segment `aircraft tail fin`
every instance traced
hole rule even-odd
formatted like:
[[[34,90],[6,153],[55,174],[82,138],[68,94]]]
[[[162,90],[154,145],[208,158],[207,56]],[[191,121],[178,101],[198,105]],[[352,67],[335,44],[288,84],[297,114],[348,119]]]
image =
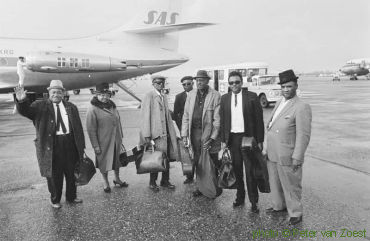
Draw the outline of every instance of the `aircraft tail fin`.
[[[126,24],[109,32],[102,34],[97,38],[101,40],[119,41],[128,35],[133,38],[137,37],[138,41],[150,41],[152,45],[158,42],[158,47],[173,51],[177,50],[179,38],[178,33],[180,31],[212,25],[214,23],[190,22],[184,22],[182,15],[182,0],[159,0],[155,1],[151,0],[142,0],[135,2],[136,6],[132,6],[137,10],[132,9],[130,12],[131,16]]]

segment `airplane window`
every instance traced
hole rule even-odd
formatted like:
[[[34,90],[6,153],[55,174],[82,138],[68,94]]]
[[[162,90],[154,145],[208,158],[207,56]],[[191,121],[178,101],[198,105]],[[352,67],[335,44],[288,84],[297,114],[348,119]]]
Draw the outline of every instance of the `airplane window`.
[[[72,67],[77,68],[78,66],[78,59],[76,58],[70,58],[70,67]]]
[[[82,62],[81,67],[84,68],[89,68],[90,67],[89,64],[89,59],[82,59]]]
[[[63,57],[58,57],[57,60],[57,64],[58,62],[57,66],[60,67],[66,67],[66,59]]]

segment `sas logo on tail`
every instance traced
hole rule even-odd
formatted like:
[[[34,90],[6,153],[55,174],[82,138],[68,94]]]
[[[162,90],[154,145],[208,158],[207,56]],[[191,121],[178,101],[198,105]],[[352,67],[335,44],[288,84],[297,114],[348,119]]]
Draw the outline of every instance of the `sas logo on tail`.
[[[175,24],[176,22],[176,17],[179,16],[179,13],[174,12],[170,14],[167,12],[162,12],[154,11],[155,10],[148,12],[148,17],[147,21],[144,21],[145,24],[153,24],[158,25],[156,24],[163,25],[168,25]],[[169,21],[167,21],[167,15],[169,15]]]

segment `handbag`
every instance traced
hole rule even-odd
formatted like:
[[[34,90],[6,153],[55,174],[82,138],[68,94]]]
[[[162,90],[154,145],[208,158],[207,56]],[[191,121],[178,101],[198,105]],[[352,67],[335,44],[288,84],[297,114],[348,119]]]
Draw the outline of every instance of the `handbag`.
[[[222,163],[220,168],[217,183],[218,181],[218,186],[224,189],[236,189],[236,178],[235,174],[233,170],[232,162],[230,154],[230,150],[226,147],[222,155]]]
[[[270,193],[269,176],[267,166],[267,157],[263,155],[259,149],[259,148],[253,151],[253,156],[255,163],[252,174],[255,178],[257,182],[257,186],[260,192],[263,193]]]
[[[151,173],[162,172],[168,170],[168,162],[167,157],[165,153],[160,151],[155,151],[154,145],[153,147],[152,145],[151,150],[148,150],[148,146],[146,145],[142,154],[143,155],[139,155],[136,161],[137,174]]]
[[[95,166],[93,161],[84,153],[84,155],[83,159],[79,162],[78,166],[75,170],[74,172],[75,178],[75,182],[77,186],[87,185],[96,172]]]
[[[178,142],[178,147],[179,149],[182,167],[183,175],[191,175],[193,171],[193,159],[194,157],[191,145],[187,146],[184,145],[183,141],[179,139]]]
[[[124,167],[128,165],[129,161],[129,160],[125,146],[122,143],[121,145],[119,159],[120,162],[122,167]]]

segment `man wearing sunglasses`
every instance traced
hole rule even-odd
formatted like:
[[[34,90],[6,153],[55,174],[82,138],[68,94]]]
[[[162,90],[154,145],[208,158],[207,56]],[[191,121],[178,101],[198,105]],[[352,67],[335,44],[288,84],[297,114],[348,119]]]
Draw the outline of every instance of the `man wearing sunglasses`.
[[[249,160],[247,156],[242,157],[241,145],[243,136],[254,137],[258,144],[260,149],[262,150],[264,138],[264,134],[263,111],[256,93],[248,91],[247,89],[242,89],[243,81],[242,75],[236,71],[232,71],[229,75],[228,80],[231,91],[221,97],[220,112],[220,117],[221,127],[220,134],[221,136],[222,148],[228,147],[230,149],[233,166],[236,178],[236,184],[237,190],[236,199],[233,204],[233,207],[244,205],[245,193],[245,189],[243,177],[243,158],[245,167],[248,196],[252,206],[251,208],[252,212],[258,212],[258,194],[257,183],[252,172],[253,168],[253,160]]]
[[[174,118],[179,130],[181,130],[183,114],[184,112],[184,108],[187,97],[189,93],[193,88],[194,83],[193,82],[193,77],[191,76],[184,76],[181,80],[182,86],[183,84],[184,91],[179,94],[176,95],[174,105]],[[193,182],[194,174],[194,166],[192,174],[187,175],[187,179],[184,182],[184,184],[188,184]]]
[[[166,77],[155,75],[152,78],[152,84],[154,89],[146,94],[142,102],[141,112],[142,122],[140,127],[141,129],[140,135],[141,139],[141,143],[149,145],[154,141],[155,150],[165,152],[170,159],[178,159],[177,152],[177,143],[175,130],[169,110],[167,96],[163,92]],[[169,169],[162,173],[162,178],[160,184],[163,188],[173,189],[176,187],[169,182]],[[149,187],[154,191],[159,191],[156,181],[159,173],[150,173],[150,178]]]

